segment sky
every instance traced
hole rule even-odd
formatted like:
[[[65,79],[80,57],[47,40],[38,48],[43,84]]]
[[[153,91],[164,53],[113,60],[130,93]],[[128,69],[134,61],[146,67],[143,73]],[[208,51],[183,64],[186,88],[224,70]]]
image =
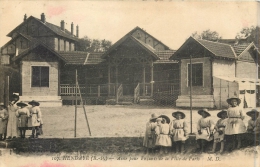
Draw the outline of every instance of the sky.
[[[67,30],[70,30],[71,22],[79,26],[79,37],[87,36],[90,38],[111,40],[114,43],[137,26],[143,29],[166,45],[175,50],[179,48],[190,35],[196,31],[199,32],[209,29],[213,31],[217,31],[222,38],[227,39],[234,38],[238,32],[240,32],[242,28],[259,25],[260,21],[257,17],[260,13],[260,3],[252,1],[224,1],[220,2],[214,1],[201,2],[187,1],[75,1],[48,1],[50,0],[42,1],[10,1],[0,0],[0,46],[2,46],[10,40],[6,35],[23,21],[24,14],[40,18],[41,13],[45,13],[46,17],[46,21],[59,26],[61,19],[65,21]]]

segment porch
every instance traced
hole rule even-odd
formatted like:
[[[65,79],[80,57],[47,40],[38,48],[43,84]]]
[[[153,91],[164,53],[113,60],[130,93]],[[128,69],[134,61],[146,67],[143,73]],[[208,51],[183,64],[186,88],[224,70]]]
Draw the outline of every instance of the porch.
[[[81,84],[79,85],[80,91],[76,88],[75,84],[60,84],[60,95],[64,105],[74,105],[76,101],[76,93],[77,95],[77,104],[80,104],[80,92],[82,97],[84,104],[92,104],[96,105],[105,104],[118,104],[127,103],[131,104],[136,103],[137,105],[141,101],[145,99],[150,99],[156,102],[162,102],[168,104],[174,104],[178,96],[179,92],[178,85],[171,83],[138,83],[131,92],[129,92],[133,86],[133,84],[117,84],[120,86],[116,87],[116,83],[112,83],[108,84],[95,84],[85,85]],[[150,93],[153,92],[153,94]]]

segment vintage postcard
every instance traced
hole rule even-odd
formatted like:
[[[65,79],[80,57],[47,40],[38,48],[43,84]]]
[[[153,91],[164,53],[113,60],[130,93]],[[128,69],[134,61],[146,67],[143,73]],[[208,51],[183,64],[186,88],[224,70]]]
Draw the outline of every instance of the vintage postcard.
[[[260,150],[259,144],[260,136],[260,82],[259,63],[260,3],[255,1],[79,1],[39,1],[9,1],[1,0],[0,5],[0,152],[0,167],[97,167],[120,166],[193,166],[213,167],[218,166],[255,167],[259,166]]]

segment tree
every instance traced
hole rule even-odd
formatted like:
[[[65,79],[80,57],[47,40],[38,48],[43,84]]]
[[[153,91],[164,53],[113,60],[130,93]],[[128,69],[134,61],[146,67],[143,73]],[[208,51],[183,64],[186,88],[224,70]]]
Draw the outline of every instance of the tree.
[[[80,51],[88,51],[89,47],[90,49],[91,43],[91,39],[86,36],[84,36],[84,37],[79,39],[77,45],[77,50]]]
[[[243,39],[250,43],[253,42],[257,45],[259,46],[259,38],[258,36],[260,31],[260,27],[256,26],[252,26],[250,27],[246,27],[242,29],[238,34],[237,32],[236,39],[241,39],[239,40]]]
[[[212,41],[217,41],[222,38],[216,31],[212,31],[209,29],[206,30],[199,34],[197,31],[191,34],[193,35],[190,35],[196,39],[202,39]]]
[[[105,52],[112,44],[112,42],[108,40],[102,39],[104,40],[92,39],[91,39],[86,36],[84,36],[84,37],[78,40],[77,49],[78,51],[93,52]]]

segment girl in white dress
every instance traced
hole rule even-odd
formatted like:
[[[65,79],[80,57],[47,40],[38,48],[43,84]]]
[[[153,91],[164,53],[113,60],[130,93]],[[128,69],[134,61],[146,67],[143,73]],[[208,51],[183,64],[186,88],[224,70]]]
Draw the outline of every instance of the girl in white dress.
[[[182,152],[180,153],[184,153],[184,149],[185,141],[187,140],[188,136],[188,129],[187,124],[184,119],[185,118],[185,114],[183,112],[177,111],[175,112],[173,112],[172,115],[176,119],[171,122],[170,125],[170,134],[173,136],[172,139],[175,143],[176,148],[176,152],[177,154],[180,150]]]
[[[169,124],[167,124],[165,119],[163,118],[157,118],[157,125],[155,129],[155,132],[157,136],[155,145],[160,147],[160,154],[164,153],[163,152],[167,154],[168,153],[168,149],[172,146],[172,142],[169,134],[170,130],[169,132]]]
[[[232,97],[228,99],[227,98],[227,102],[230,106],[227,111],[227,115],[228,119],[227,120],[227,124],[225,130],[225,134],[227,138],[227,140],[231,141],[232,139],[232,150],[234,150],[236,146],[236,142],[237,144],[237,148],[238,150],[241,146],[241,135],[246,132],[246,127],[244,121],[243,123],[244,116],[245,118],[242,108],[239,107],[239,105],[241,102],[242,101],[238,98],[236,97]]]
[[[227,116],[227,110],[224,110],[220,111],[217,115],[217,117],[221,118],[217,121],[217,122],[215,126],[214,140],[213,147],[211,153],[215,153],[216,148],[217,144],[217,143],[221,143],[220,154],[222,154],[224,150],[224,142],[225,142],[224,138],[225,130],[227,119],[226,120]]]
[[[39,132],[39,127],[41,122],[42,116],[41,109],[40,111],[39,104],[40,106],[39,102],[33,100],[27,104],[33,105],[32,106],[32,108],[30,110],[31,121],[32,129],[32,134],[31,138],[38,138]]]
[[[210,114],[207,109],[200,109],[202,110],[198,110],[198,114],[199,114],[203,117],[198,121],[197,126],[198,133],[196,134],[197,146],[199,150],[200,148],[200,152],[204,152],[207,144],[208,144],[209,141],[213,140],[213,137],[214,123],[211,118],[210,115]]]
[[[16,104],[18,105],[16,106],[20,106],[21,108],[16,111],[16,115],[18,119],[18,127],[20,131],[20,134],[21,138],[25,138],[26,128],[27,130],[28,124],[28,118],[30,117],[30,113],[28,108],[27,107],[28,105],[26,103],[20,102]]]
[[[155,144],[156,138],[155,129],[157,125],[156,120],[158,117],[158,115],[156,114],[152,114],[150,119],[149,120],[146,124],[146,129],[144,138],[143,143],[143,145],[146,149],[146,153],[149,153],[149,149],[151,149],[153,153],[155,148]]]

